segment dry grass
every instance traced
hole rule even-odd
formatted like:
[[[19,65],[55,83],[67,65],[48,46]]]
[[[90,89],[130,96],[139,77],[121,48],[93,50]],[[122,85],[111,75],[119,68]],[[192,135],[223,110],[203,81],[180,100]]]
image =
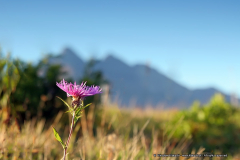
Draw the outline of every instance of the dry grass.
[[[158,157],[153,157],[153,154],[181,154],[187,151],[189,143],[188,139],[183,139],[179,142],[171,143],[169,141],[170,137],[163,141],[159,141],[159,131],[153,128],[152,129],[152,137],[145,136],[144,131],[151,120],[147,120],[142,126],[136,123],[133,128],[133,136],[127,136],[127,134],[119,134],[118,130],[122,128],[126,130],[130,128],[129,123],[133,117],[154,117],[159,120],[167,119],[175,114],[175,111],[161,111],[157,112],[153,110],[143,111],[139,110],[129,111],[125,110],[121,111],[116,107],[112,106],[105,108],[102,114],[101,125],[97,127],[96,136],[93,136],[94,109],[94,105],[90,105],[90,110],[87,115],[84,114],[80,121],[77,124],[70,142],[68,152],[69,153],[67,158],[71,160],[142,160],[161,159]],[[63,155],[63,150],[60,145],[55,139],[51,127],[47,129],[44,129],[45,121],[43,120],[36,122],[35,119],[24,124],[23,128],[20,133],[15,125],[13,123],[10,128],[6,128],[3,123],[0,123],[0,159],[5,160],[53,160],[61,159]],[[108,134],[104,126],[107,120],[109,129],[114,122],[120,119],[122,124],[115,128],[116,130]],[[58,123],[64,113],[60,112],[52,125],[58,130],[62,127]],[[66,140],[69,129],[68,125],[65,130],[61,135],[66,142]],[[201,148],[199,151],[192,151],[192,154],[201,154],[205,150]],[[175,158],[171,157],[161,158],[164,159],[184,159],[183,157]],[[121,115],[125,113],[129,113],[129,118],[127,119]],[[79,131],[83,134],[80,138]]]

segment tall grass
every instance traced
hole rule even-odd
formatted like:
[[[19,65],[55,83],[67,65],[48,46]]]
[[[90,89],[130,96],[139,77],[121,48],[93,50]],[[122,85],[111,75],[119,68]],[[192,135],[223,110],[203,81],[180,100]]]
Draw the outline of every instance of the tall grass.
[[[189,143],[188,139],[183,139],[179,142],[175,143],[168,143],[167,141],[159,142],[159,132],[154,128],[152,128],[152,133],[151,137],[145,136],[144,131],[151,121],[148,120],[142,125],[135,123],[132,130],[129,123],[134,116],[129,116],[129,120],[121,114],[131,114],[135,112],[120,111],[116,108],[110,106],[105,108],[102,114],[101,123],[96,129],[96,136],[94,136],[93,130],[94,116],[94,105],[91,105],[87,116],[84,114],[80,121],[76,126],[70,143],[68,152],[70,153],[67,158],[72,160],[89,159],[109,160],[118,159],[144,159],[149,160],[154,159],[153,154],[180,154],[187,151],[187,147]],[[44,120],[39,121],[33,120],[25,122],[21,131],[20,132],[14,123],[8,128],[2,123],[0,123],[0,159],[8,160],[9,159],[28,160],[26,159],[35,160],[48,160],[61,159],[62,155],[62,149],[60,144],[56,141],[52,132],[52,127],[44,128],[45,122]],[[116,119],[117,114],[121,116],[120,120],[127,120],[123,122],[110,133],[108,132]],[[56,118],[53,125],[58,129],[62,128],[59,122],[63,114],[61,111]],[[62,134],[62,137],[67,137],[69,126],[66,126]],[[105,128],[105,122],[109,120],[108,129]],[[125,134],[119,134],[121,129],[125,130]],[[129,136],[128,131],[133,130],[132,136]],[[136,115],[145,117],[149,115],[141,114]],[[204,149],[200,149],[197,153],[202,153]]]

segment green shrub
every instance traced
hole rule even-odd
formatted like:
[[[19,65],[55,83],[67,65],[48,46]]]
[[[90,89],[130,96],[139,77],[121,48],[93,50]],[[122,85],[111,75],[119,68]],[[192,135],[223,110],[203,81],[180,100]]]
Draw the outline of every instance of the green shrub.
[[[179,112],[175,118],[171,120],[170,124],[170,128],[169,132],[176,127],[173,137],[179,139],[183,137],[188,137],[192,139],[192,143],[191,147],[196,148],[202,147],[206,148],[206,151],[218,150],[224,153],[235,153],[240,146],[240,129],[239,125],[240,121],[236,121],[236,117],[240,117],[239,109],[234,107],[225,101],[223,96],[220,94],[215,94],[212,98],[208,104],[201,106],[199,102],[194,103],[189,110],[184,110]],[[177,125],[181,117],[183,117],[182,121]]]

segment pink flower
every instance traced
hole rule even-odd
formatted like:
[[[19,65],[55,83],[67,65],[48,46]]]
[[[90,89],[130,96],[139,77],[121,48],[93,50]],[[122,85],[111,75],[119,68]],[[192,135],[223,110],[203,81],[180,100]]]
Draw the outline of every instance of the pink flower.
[[[68,82],[64,81],[64,78],[60,83],[56,82],[56,85],[61,89],[66,92],[68,97],[71,96],[74,98],[72,99],[82,99],[88,96],[91,96],[97,94],[102,93],[100,87],[98,86],[90,86],[92,87],[86,86],[86,81],[84,84],[82,81],[81,85],[76,85],[76,81],[74,84],[70,83],[68,85]]]

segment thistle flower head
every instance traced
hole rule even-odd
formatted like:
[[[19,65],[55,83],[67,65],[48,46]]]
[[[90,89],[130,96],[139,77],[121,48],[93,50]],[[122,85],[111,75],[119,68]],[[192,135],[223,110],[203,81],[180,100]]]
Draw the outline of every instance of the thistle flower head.
[[[73,104],[75,101],[75,103],[79,101],[80,100],[84,99],[85,97],[90,96],[97,94],[102,93],[100,87],[98,86],[90,86],[92,87],[86,86],[86,81],[84,84],[82,81],[81,85],[77,85],[76,82],[74,84],[70,83],[67,82],[63,79],[60,83],[56,82],[56,85],[61,89],[66,92],[68,97],[71,96],[72,96],[73,100]]]

